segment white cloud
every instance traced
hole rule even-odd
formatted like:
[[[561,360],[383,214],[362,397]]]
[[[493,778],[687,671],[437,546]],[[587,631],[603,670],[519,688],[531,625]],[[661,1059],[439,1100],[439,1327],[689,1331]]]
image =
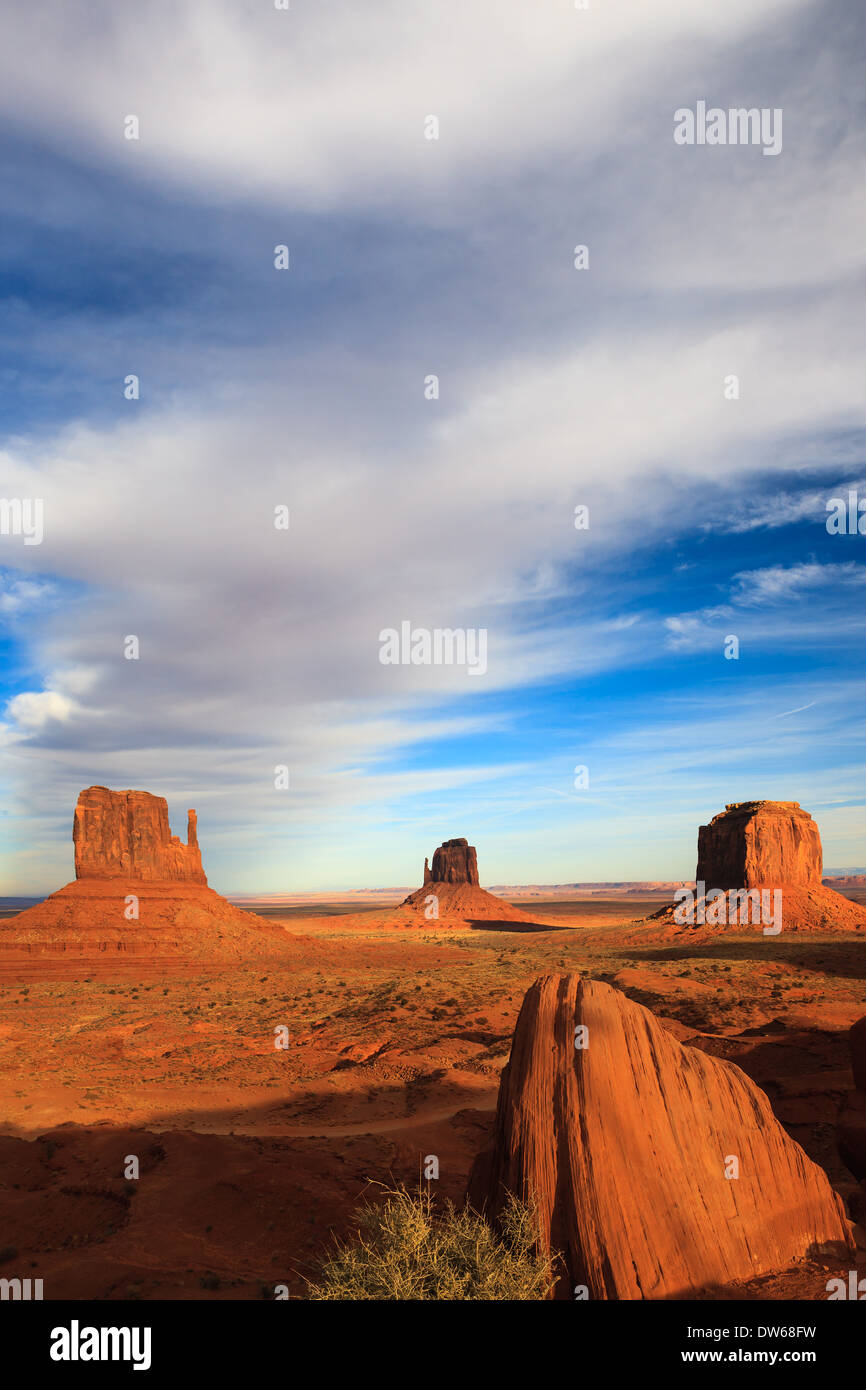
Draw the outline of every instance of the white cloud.
[[[22,692],[11,699],[6,705],[6,714],[22,730],[29,733],[44,729],[47,724],[55,722],[67,723],[74,712],[74,704],[68,697],[56,691],[47,690],[40,692]]]
[[[744,571],[734,575],[731,596],[733,602],[745,606],[758,606],[788,601],[810,591],[840,584],[858,587],[866,583],[866,566],[852,561],[838,564],[821,564],[814,562],[805,562],[789,566],[777,565],[751,571]]]
[[[139,10],[104,0],[46,0],[37,7],[18,7],[14,37],[0,52],[0,99],[9,115],[65,142],[67,149],[178,186],[262,196],[293,206],[386,205],[396,196],[432,205],[462,181],[464,193],[491,169],[512,175],[543,153],[586,163],[610,148],[629,110],[640,116],[645,77],[679,53],[685,71],[692,72],[695,50],[707,58],[762,31],[793,20],[805,0],[729,0],[723,7],[698,0],[626,0],[578,13],[570,3],[530,5],[489,0],[448,0],[436,5],[383,0],[374,7],[334,0],[328,6],[297,4],[288,13],[248,0],[149,0],[146,25]],[[124,140],[123,118],[132,112],[141,120],[140,142]],[[439,142],[424,140],[424,119],[432,112],[442,121]]]

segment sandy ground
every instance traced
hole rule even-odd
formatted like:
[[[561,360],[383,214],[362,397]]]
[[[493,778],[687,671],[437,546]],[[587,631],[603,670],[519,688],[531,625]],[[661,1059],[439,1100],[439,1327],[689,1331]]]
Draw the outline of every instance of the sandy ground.
[[[439,1157],[438,1192],[460,1202],[471,1162],[489,1133],[499,1078],[524,990],[540,973],[568,969],[611,982],[665,1018],[680,1040],[737,1063],[767,1091],[779,1120],[829,1174],[858,1218],[861,1193],[835,1153],[835,1121],[843,1097],[853,1087],[844,1030],[866,1011],[866,955],[860,938],[730,936],[691,946],[628,945],[623,925],[658,908],[657,896],[533,903],[531,923],[410,925],[387,905],[366,912],[262,909],[286,931],[286,959],[243,965],[145,957],[0,959],[0,1258],[3,1276],[43,1277],[46,1298],[270,1298],[278,1282],[298,1296],[334,1235],[350,1236],[354,1205],[396,1179],[416,1184],[426,1156]],[[833,1268],[808,1264],[723,1296],[821,1298]],[[124,1180],[124,1163],[134,1153],[141,1163],[138,1182]],[[277,1027],[288,1029],[288,1048],[274,1047]]]

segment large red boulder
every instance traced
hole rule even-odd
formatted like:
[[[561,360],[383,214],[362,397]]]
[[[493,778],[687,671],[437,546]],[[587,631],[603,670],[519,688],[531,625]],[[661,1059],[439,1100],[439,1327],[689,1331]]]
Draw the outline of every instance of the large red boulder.
[[[188,842],[185,846],[170,830],[166,799],[143,791],[132,790],[114,791],[95,785],[81,792],[75,809],[73,827],[76,879],[129,878],[137,881],[184,882],[206,884],[197,838],[196,813],[191,809],[188,814]]]
[[[736,1066],[680,1044],[649,1011],[606,984],[569,975],[542,977],[526,994],[517,1023],[509,1062],[502,1075],[493,1139],[472,1168],[468,1192],[472,1205],[496,1218],[508,1192],[535,1203],[544,1244],[564,1257],[563,1293],[570,1295],[576,1287],[596,1299],[658,1299],[690,1296],[784,1268],[828,1243],[843,1258],[854,1250],[842,1203],[827,1178],[775,1120],[767,1096]]]

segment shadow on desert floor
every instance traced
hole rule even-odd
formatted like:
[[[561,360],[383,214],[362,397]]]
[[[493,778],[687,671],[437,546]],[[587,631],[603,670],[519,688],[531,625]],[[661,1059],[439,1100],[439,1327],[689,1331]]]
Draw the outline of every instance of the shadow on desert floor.
[[[469,919],[469,925],[472,930],[483,931],[517,933],[540,933],[545,932],[554,933],[574,930],[573,923],[558,925],[547,923],[541,923],[505,920]]]
[[[616,953],[624,960],[656,962],[660,963],[691,960],[715,961],[784,962],[792,966],[853,979],[866,979],[866,943],[860,937],[841,940],[824,936],[811,937],[804,933],[798,938],[766,938],[756,933],[751,937],[707,941],[690,945],[675,944],[650,948],[634,946]]]

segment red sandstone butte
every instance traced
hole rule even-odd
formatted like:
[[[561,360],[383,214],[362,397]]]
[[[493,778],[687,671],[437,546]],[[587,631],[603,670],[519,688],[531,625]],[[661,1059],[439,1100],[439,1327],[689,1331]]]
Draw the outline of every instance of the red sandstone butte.
[[[73,837],[75,849],[75,871],[77,879],[100,879],[124,877],[140,881],[207,883],[197,840],[196,811],[188,811],[188,842],[185,846],[177,836],[171,834],[166,799],[146,792],[134,790],[112,791],[105,787],[93,786],[81,792],[74,812]]]
[[[698,832],[698,894],[716,891],[729,894],[724,922],[715,920],[717,905],[705,900],[702,914],[709,918],[702,923],[697,912],[692,921],[684,921],[675,908],[667,906],[649,920],[659,925],[641,927],[625,939],[627,944],[637,944],[638,934],[645,945],[654,940],[705,939],[723,932],[766,926],[757,890],[781,891],[781,932],[866,932],[866,909],[822,883],[822,850],[818,826],[798,803],[763,800],[730,804]],[[742,908],[731,906],[730,893],[754,890],[752,902],[745,901]],[[776,927],[775,907],[768,902]]]
[[[195,810],[189,812],[187,845],[170,832],[166,799],[136,790],[112,791],[103,787],[90,787],[79,795],[73,822],[76,879],[37,904],[0,923],[0,952],[5,963],[29,960],[36,956],[90,957],[100,961],[136,956],[243,959],[253,955],[280,953],[286,948],[283,928],[235,907],[208,886],[198,847]]]
[[[438,883],[465,883],[479,885],[479,880],[476,851],[463,837],[445,841],[434,853],[432,865],[427,879],[427,862],[425,858],[425,882]]]
[[[765,885],[821,886],[822,853],[819,829],[809,814],[798,803],[762,800],[731,804],[698,831],[698,861],[696,878],[710,889],[750,888]]]
[[[575,1286],[585,1286],[592,1299],[657,1299],[686,1297],[785,1268],[828,1243],[849,1258],[854,1248],[842,1203],[826,1177],[774,1118],[768,1098],[737,1066],[680,1044],[650,1012],[608,985],[567,975],[542,977],[528,990],[517,1022],[509,1062],[502,1075],[492,1142],[472,1166],[468,1196],[473,1206],[496,1217],[508,1192],[535,1203],[544,1245],[563,1256],[565,1267],[558,1294],[571,1297]],[[586,1027],[585,1047],[575,1047],[576,1026]],[[740,1176],[726,1175],[736,1158]]]
[[[410,908],[432,924],[439,920],[451,925],[470,924],[475,921],[509,921],[530,923],[533,919],[524,912],[480,887],[476,851],[464,837],[444,841],[434,853],[431,868],[426,857],[424,863],[423,885],[405,899],[401,906]],[[430,900],[435,898],[435,915]]]

